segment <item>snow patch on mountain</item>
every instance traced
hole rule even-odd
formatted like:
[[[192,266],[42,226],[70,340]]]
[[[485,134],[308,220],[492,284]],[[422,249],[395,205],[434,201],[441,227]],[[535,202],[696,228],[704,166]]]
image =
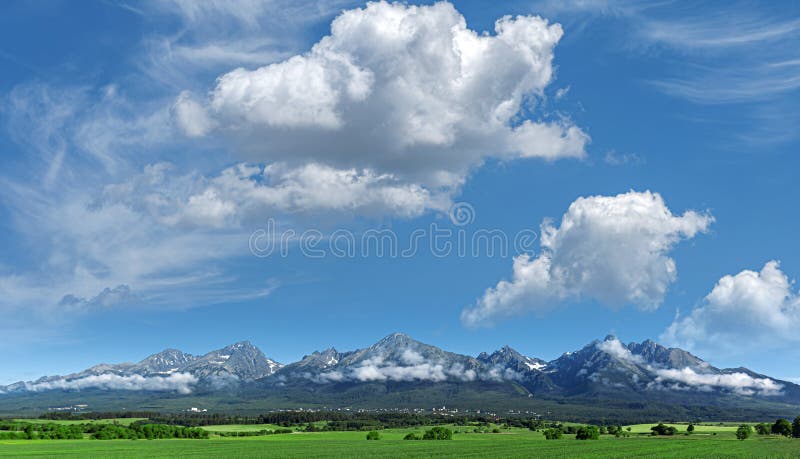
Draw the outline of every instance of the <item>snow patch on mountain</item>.
[[[646,386],[651,389],[666,389],[685,390],[692,389],[701,391],[724,390],[729,390],[739,395],[746,395],[777,396],[783,393],[783,385],[771,379],[754,377],[743,372],[723,373],[707,364],[699,365],[695,368],[688,366],[681,368],[665,368],[661,365],[648,362],[640,355],[634,354],[615,337],[607,337],[605,341],[597,344],[597,349],[610,355],[622,362],[636,366],[645,371],[654,374],[654,380]],[[596,381],[604,381],[601,376],[596,373],[588,377]],[[632,380],[638,383],[638,377]],[[610,382],[606,385],[615,385]]]
[[[537,362],[525,362],[526,366],[531,370],[541,371],[547,368],[547,364],[545,364]]]

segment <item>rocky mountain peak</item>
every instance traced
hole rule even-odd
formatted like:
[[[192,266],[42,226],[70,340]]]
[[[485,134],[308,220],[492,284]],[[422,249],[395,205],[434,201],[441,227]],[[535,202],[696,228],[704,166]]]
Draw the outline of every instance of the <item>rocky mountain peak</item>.
[[[176,349],[169,348],[151,355],[142,360],[131,369],[135,372],[147,374],[148,373],[170,373],[175,372],[185,365],[193,361],[198,357],[188,354]]]

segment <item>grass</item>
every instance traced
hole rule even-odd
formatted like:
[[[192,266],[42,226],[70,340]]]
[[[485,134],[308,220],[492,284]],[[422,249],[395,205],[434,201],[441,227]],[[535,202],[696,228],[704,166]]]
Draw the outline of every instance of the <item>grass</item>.
[[[702,424],[694,424],[695,429],[693,434],[709,434],[718,433],[716,434],[727,433],[734,434],[741,423],[723,423],[723,425],[716,423],[704,423]],[[631,434],[640,434],[645,433],[649,435],[651,432],[651,428],[657,424],[637,424],[630,426],[625,426],[624,429],[631,426]],[[678,431],[678,435],[681,435],[685,433],[689,423],[683,423],[675,424],[665,423],[665,425],[675,427]]]
[[[226,433],[233,432],[255,432],[263,430],[274,430],[284,428],[280,426],[272,424],[232,424],[228,425],[215,425],[201,426],[201,428],[210,432],[222,432]]]
[[[262,457],[299,458],[343,457],[366,458],[389,458],[456,457],[460,458],[505,457],[590,458],[608,457],[625,458],[684,458],[693,457],[716,458],[797,458],[800,451],[800,441],[774,437],[756,437],[739,442],[729,430],[717,430],[717,436],[702,435],[666,437],[634,436],[625,439],[605,436],[599,441],[576,441],[570,434],[558,441],[545,441],[540,433],[521,429],[504,430],[502,434],[455,434],[453,441],[403,441],[402,437],[409,432],[422,432],[424,428],[414,429],[391,429],[380,431],[380,441],[366,441],[366,432],[323,432],[251,437],[223,438],[217,437],[207,440],[127,440],[105,441],[84,440],[38,441],[0,441],[0,457],[30,458],[51,457],[147,458],[186,457],[202,458],[209,457],[252,458]],[[729,426],[702,426],[720,428]]]

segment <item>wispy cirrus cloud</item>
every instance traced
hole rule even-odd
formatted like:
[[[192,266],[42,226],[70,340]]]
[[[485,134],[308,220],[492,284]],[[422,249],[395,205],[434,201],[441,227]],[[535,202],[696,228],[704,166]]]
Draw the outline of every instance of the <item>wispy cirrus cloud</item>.
[[[784,143],[798,137],[793,126],[800,117],[797,100],[800,89],[800,50],[794,45],[800,38],[800,8],[792,4],[769,2],[728,2],[723,5],[700,3],[684,4],[672,1],[656,2],[613,0],[555,2],[547,0],[536,3],[534,8],[551,13],[577,32],[590,25],[593,20],[606,20],[614,25],[615,36],[623,37],[617,42],[618,50],[640,56],[654,56],[670,65],[662,67],[664,73],[646,78],[645,82],[665,94],[702,106],[714,107],[722,105],[737,106],[740,124],[732,138],[746,144],[769,144]],[[787,97],[795,103],[786,104]]]

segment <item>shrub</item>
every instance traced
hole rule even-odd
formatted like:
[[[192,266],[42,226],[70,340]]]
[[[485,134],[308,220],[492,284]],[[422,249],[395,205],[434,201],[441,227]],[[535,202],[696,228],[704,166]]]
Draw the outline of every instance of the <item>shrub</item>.
[[[583,426],[577,429],[576,434],[576,439],[581,440],[598,440],[600,437],[599,430],[597,426],[593,426]]]
[[[651,435],[671,436],[677,434],[677,429],[673,426],[667,426],[660,422],[658,425],[651,427]]]
[[[766,423],[760,423],[755,426],[755,431],[760,435],[767,435],[771,434],[771,425],[770,425]]]
[[[547,440],[556,440],[562,438],[562,431],[559,429],[554,429],[550,428],[552,429],[547,429],[542,432]]]
[[[442,427],[438,426],[430,429],[425,432],[422,438],[424,440],[452,440],[452,430]]]
[[[378,432],[376,431],[369,431],[366,437],[367,440],[379,440],[380,438],[380,436]]]
[[[409,433],[402,439],[407,440],[421,440],[421,437],[418,435],[412,432],[413,433]]]

